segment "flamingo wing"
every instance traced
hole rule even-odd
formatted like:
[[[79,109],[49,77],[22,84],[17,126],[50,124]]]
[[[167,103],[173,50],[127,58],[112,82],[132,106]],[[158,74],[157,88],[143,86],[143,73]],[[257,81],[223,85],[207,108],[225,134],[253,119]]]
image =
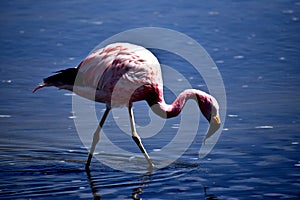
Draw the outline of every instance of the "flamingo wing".
[[[160,65],[155,56],[149,51],[143,47],[127,43],[115,43],[95,51],[86,58],[78,67],[79,71],[82,76],[82,80],[85,86],[91,87],[96,90],[96,100],[102,102],[111,102],[111,98],[114,98],[114,107],[123,106],[128,104],[129,97],[134,101],[145,99],[147,91],[141,86],[150,86],[154,85],[162,87],[163,86]],[[127,95],[127,98],[123,97]]]

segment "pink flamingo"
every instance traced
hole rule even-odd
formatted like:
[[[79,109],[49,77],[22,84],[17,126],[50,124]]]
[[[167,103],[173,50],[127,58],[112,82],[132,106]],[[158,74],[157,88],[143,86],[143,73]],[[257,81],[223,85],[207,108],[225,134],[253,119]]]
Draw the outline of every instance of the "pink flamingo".
[[[56,74],[44,79],[43,83],[37,86],[33,91],[34,92],[41,88],[45,87],[54,86],[60,89],[68,90],[89,99],[106,104],[106,109],[94,134],[92,144],[85,167],[88,169],[96,146],[99,140],[101,129],[110,110],[115,107],[127,106],[128,108],[133,139],[145,157],[149,164],[150,168],[154,168],[154,164],[146,151],[136,130],[132,108],[132,103],[138,101],[145,100],[154,112],[158,115],[164,118],[169,118],[177,116],[180,113],[188,99],[192,99],[196,100],[202,113],[210,124],[209,128],[204,141],[218,130],[220,126],[219,106],[215,98],[208,94],[202,91],[194,89],[189,89],[182,92],[171,105],[165,103],[163,95],[163,85],[160,64],[154,55],[149,51],[143,47],[127,43],[114,43],[95,51],[85,59],[75,68],[70,68],[56,72]]]

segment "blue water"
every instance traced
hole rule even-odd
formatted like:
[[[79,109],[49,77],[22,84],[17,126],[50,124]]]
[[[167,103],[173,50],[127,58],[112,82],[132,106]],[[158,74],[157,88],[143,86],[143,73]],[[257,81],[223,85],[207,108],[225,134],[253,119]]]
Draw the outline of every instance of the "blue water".
[[[0,199],[91,199],[99,194],[102,199],[203,199],[208,198],[227,199],[300,199],[300,125],[300,72],[299,68],[300,42],[300,1],[287,0],[261,1],[195,1],[191,2],[176,0],[167,2],[151,1],[116,2],[110,1],[13,1],[0,2],[0,46],[1,50],[0,59],[0,92],[1,96],[0,113],[1,132],[0,149]],[[109,37],[122,31],[145,26],[153,26],[173,29],[188,35],[200,43],[214,59],[223,78],[227,95],[227,114],[223,132],[216,146],[208,156],[202,159],[196,159],[201,142],[199,137],[186,153],[176,162],[165,168],[146,175],[121,172],[110,168],[93,159],[90,174],[83,169],[87,153],[79,138],[72,119],[72,101],[68,92],[49,88],[32,95],[32,90],[43,78],[60,69],[76,66],[97,44]],[[163,63],[179,68],[183,64],[183,60],[169,59],[168,55],[157,52],[158,57]],[[201,77],[195,77],[191,82],[194,88],[205,90]],[[136,115],[138,123],[143,124],[148,122],[141,109]],[[119,129],[112,125],[110,115],[106,129],[118,133]],[[193,71],[181,71],[187,77],[193,76]],[[151,141],[144,140],[146,148],[151,149]],[[170,94],[165,98],[171,100],[175,97]],[[133,144],[129,137],[128,146]],[[159,146],[160,141],[154,143]]]

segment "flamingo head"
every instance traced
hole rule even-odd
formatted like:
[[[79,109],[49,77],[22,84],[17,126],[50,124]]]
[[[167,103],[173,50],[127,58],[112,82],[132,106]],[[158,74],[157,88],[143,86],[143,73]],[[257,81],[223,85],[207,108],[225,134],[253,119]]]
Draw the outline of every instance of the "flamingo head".
[[[203,102],[202,100],[199,104],[200,109],[205,118],[207,119],[210,124],[209,128],[204,141],[214,134],[220,127],[221,126],[221,122],[219,112],[219,105],[215,98],[210,95],[207,95]]]
[[[74,84],[78,71],[78,69],[76,68],[69,68],[69,69],[57,71],[55,75],[50,76],[42,80],[44,81],[36,87],[33,91],[33,93],[40,89],[44,87],[48,87],[53,86],[57,87],[61,89],[65,89],[72,90]]]

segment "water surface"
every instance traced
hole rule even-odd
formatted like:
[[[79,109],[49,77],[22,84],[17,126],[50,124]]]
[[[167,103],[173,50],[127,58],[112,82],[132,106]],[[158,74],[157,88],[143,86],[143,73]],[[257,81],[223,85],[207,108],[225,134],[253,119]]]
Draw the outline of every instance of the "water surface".
[[[200,1],[188,2],[179,0],[170,2],[135,1],[135,3],[103,1],[99,2],[81,1],[15,1],[1,2],[0,27],[1,31],[0,116],[1,129],[0,152],[0,199],[91,199],[99,195],[104,199],[133,199],[139,197],[145,199],[204,199],[212,196],[218,199],[298,199],[300,187],[300,152],[299,118],[300,105],[299,36],[300,28],[299,21],[300,1],[229,1],[225,3],[214,1],[205,2]],[[211,153],[203,159],[198,159],[198,153],[206,126],[205,121],[200,122],[201,128],[194,142],[188,150],[179,160],[167,167],[149,174],[138,174],[122,172],[110,168],[94,159],[89,174],[84,169],[87,152],[77,134],[72,117],[72,102],[70,93],[52,88],[42,90],[35,94],[31,93],[32,89],[46,76],[59,69],[76,66],[97,44],[116,33],[130,29],[145,26],[155,26],[173,29],[184,33],[198,41],[209,53],[215,61],[223,78],[227,94],[227,113],[225,126],[219,141]],[[172,66],[188,78],[194,88],[206,90],[205,82],[192,71],[183,68],[184,61],[158,51],[156,55],[162,63]],[[134,143],[114,125],[111,115],[104,129],[115,134],[111,137],[126,139],[114,141],[126,148],[134,148]],[[145,104],[140,103],[135,106],[137,123],[141,125],[148,123],[149,118],[143,114],[146,108]],[[164,145],[165,141],[146,139],[144,142],[147,149],[152,150]],[[170,120],[166,126],[166,134],[172,134],[172,129],[176,129],[179,118]],[[170,102],[175,96],[166,91],[166,99]],[[104,106],[99,104],[99,116]]]

